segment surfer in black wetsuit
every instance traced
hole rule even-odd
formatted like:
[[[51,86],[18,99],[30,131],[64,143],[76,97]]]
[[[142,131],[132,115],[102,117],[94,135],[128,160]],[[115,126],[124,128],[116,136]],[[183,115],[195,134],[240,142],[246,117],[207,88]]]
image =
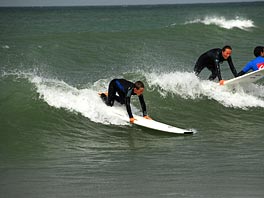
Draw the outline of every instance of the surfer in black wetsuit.
[[[222,79],[220,69],[220,65],[221,63],[222,65],[223,61],[227,61],[232,72],[235,77],[237,77],[237,72],[233,64],[231,56],[232,50],[233,49],[229,46],[224,46],[222,49],[218,48],[212,49],[206,52],[199,57],[195,65],[194,70],[195,74],[197,75],[206,67],[213,73],[209,76],[209,80],[214,80],[217,76],[220,82]]]
[[[151,119],[151,118],[147,116],[146,106],[143,95],[144,89],[144,84],[140,81],[133,83],[124,79],[113,79],[110,83],[108,89],[108,96],[104,95],[106,94],[101,94],[101,97],[105,102],[108,106],[113,106],[115,100],[120,103],[126,105],[126,107],[130,120],[131,123],[133,123],[135,119],[134,118],[131,109],[130,103],[130,99],[132,95],[137,95],[139,99],[143,113],[143,117],[147,119]],[[118,93],[118,95],[115,94]]]

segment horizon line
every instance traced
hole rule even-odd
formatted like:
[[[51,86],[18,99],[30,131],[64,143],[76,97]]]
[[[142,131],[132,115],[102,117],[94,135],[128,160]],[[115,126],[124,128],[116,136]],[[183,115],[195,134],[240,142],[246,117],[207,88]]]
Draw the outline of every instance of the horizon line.
[[[235,4],[240,3],[238,4],[245,3],[264,3],[264,1],[252,1],[234,2],[223,1],[219,2],[209,2],[185,3],[187,2],[181,3],[164,3],[153,4],[149,3],[143,4],[109,4],[101,5],[103,4],[87,5],[47,5],[0,5],[0,8],[30,8],[37,7],[35,8],[50,7],[120,7],[145,6],[160,6],[179,5],[188,5],[192,4],[196,5],[201,4]]]

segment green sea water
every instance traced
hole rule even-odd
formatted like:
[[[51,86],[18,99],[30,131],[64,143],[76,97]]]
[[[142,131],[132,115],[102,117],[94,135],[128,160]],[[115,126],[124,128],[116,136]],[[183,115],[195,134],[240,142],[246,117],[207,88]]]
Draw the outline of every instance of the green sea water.
[[[231,45],[233,49],[232,58],[238,71],[253,58],[253,47],[263,44],[264,24],[262,15],[264,3],[170,5],[164,6],[72,7],[14,8],[0,8],[0,198],[19,197],[169,197],[263,198],[264,169],[263,142],[264,81],[231,90],[207,80],[209,72],[204,69],[198,79],[193,73],[194,64],[200,54],[212,48]],[[182,128],[192,128],[197,132],[193,135],[171,135],[128,124],[112,114],[112,109],[104,105],[98,96],[97,91],[106,91],[109,81],[114,78],[125,78],[131,81],[142,80],[146,86],[144,95],[149,115],[159,121]],[[221,67],[223,79],[232,78],[232,74],[225,62]],[[136,96],[132,101],[132,108],[135,114],[142,115]]]

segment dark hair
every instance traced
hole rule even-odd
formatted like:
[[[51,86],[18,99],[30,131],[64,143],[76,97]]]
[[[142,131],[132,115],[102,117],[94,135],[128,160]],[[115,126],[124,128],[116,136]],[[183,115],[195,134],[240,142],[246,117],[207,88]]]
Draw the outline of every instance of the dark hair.
[[[144,88],[144,85],[142,81],[136,81],[135,83],[135,87],[137,90],[141,88]]]
[[[262,46],[258,46],[256,47],[255,47],[254,51],[254,55],[257,57],[261,55],[261,51],[262,53],[264,51],[264,47]]]
[[[232,50],[231,46],[227,45],[223,47],[222,49],[223,53],[226,49],[228,49]]]

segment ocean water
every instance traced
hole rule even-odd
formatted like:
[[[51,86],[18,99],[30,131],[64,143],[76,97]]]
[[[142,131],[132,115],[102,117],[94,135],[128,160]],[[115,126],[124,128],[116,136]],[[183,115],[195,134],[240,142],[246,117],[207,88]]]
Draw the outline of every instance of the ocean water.
[[[254,3],[172,5],[162,6],[78,7],[8,8],[0,8],[0,194],[0,198],[27,197],[144,197],[259,198],[264,196],[263,114],[264,106],[264,81],[234,89],[219,86],[216,82],[208,81],[209,72],[205,70],[197,78],[193,73],[193,67],[200,54],[212,48],[231,45],[233,49],[232,59],[238,71],[253,58],[253,47],[263,44],[264,24],[262,15],[264,2]],[[97,91],[106,91],[109,81],[114,78],[125,78],[131,81],[142,80],[146,87],[144,95],[149,115],[159,121],[182,128],[192,128],[197,132],[193,135],[172,135],[132,125],[122,120],[113,113],[113,108],[105,106],[97,95]],[[221,67],[223,79],[232,78],[232,73],[225,62]],[[132,97],[132,109],[135,114],[142,115],[137,98]],[[127,115],[122,106],[117,110]]]

